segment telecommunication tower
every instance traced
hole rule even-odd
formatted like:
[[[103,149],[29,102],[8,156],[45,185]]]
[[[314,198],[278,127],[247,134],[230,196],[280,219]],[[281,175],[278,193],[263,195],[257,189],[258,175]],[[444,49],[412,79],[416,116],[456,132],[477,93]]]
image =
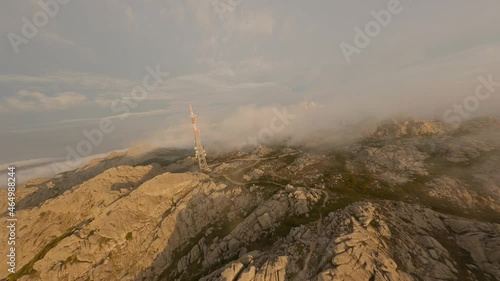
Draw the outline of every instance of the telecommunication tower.
[[[206,159],[206,153],[205,149],[201,143],[199,131],[196,124],[197,120],[196,116],[193,112],[192,106],[191,104],[189,105],[190,111],[190,116],[192,121],[194,133],[194,138],[196,158],[198,159],[199,165],[199,169],[202,171],[210,171]]]

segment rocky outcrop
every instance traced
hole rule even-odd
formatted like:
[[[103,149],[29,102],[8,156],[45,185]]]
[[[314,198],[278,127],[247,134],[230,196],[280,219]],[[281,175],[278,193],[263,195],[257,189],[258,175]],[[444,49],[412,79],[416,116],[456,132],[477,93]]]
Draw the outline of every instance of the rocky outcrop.
[[[241,281],[277,281],[286,280],[286,269],[288,260],[286,256],[280,256],[267,260],[262,264],[257,264],[256,261],[260,254],[259,252],[253,252],[245,255],[237,261],[232,262],[221,269],[214,272],[208,276],[201,278],[200,281],[224,280]]]
[[[428,185],[431,189],[427,192],[430,196],[438,198],[445,199],[455,204],[459,204],[465,207],[470,208],[476,206],[479,202],[475,200],[474,195],[469,192],[467,186],[463,184],[458,180],[445,177],[440,177],[429,182]]]
[[[253,152],[251,156],[254,157],[262,157],[267,155],[271,153],[273,150],[263,145],[258,145],[256,149]]]
[[[444,123],[436,121],[428,121],[415,119],[405,120],[398,120],[394,119],[386,122],[380,125],[368,135],[369,138],[378,139],[386,139],[408,137],[413,137],[428,136],[441,135],[451,131],[452,127]]]
[[[47,179],[34,180],[17,189],[18,219],[17,274],[9,277],[15,280],[236,280],[244,281],[287,280],[451,280],[492,281],[500,278],[500,175],[500,143],[491,130],[495,122],[478,123],[467,130],[451,130],[441,123],[412,120],[383,124],[375,133],[345,149],[333,150],[325,153],[288,148],[275,150],[259,146],[252,154],[234,153],[217,156],[210,174],[196,172],[196,159],[192,157],[177,158],[163,153],[120,152],[92,162],[80,169]],[[6,256],[5,247],[0,249],[0,255]],[[0,278],[8,277],[2,272]]]
[[[333,256],[329,265],[317,276],[317,280],[325,281],[350,280],[411,280],[406,273],[399,271],[397,263],[390,257],[388,246],[384,240],[384,236],[374,228],[369,227],[373,217],[374,208],[370,203],[356,210],[359,221],[353,216],[349,218],[342,216],[338,217],[331,212],[332,219],[336,221],[341,220],[338,227],[345,230],[338,235],[329,245],[329,249]],[[385,238],[390,238],[390,233],[387,227],[384,230]]]

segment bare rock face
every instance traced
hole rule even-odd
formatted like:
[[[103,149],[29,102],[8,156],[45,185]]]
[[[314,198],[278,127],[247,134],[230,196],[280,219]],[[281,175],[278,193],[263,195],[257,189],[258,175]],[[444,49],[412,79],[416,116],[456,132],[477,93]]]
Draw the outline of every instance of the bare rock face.
[[[492,151],[495,147],[485,142],[465,137],[462,138],[454,139],[449,141],[441,144],[438,149],[440,154],[448,161],[454,163],[466,163],[474,160],[481,156],[481,153]]]
[[[380,238],[378,233],[371,228],[365,228],[353,217],[343,222],[343,226],[353,229],[352,230],[338,237],[333,241],[335,245],[332,249],[334,256],[331,262],[332,268],[329,268],[318,275],[318,280],[368,280],[373,277],[376,280],[411,280],[403,273],[398,272],[397,264],[384,249],[388,249],[386,243]]]
[[[294,281],[361,280],[454,280],[489,281],[500,280],[500,144],[495,119],[466,123],[460,130],[438,122],[408,120],[385,123],[366,138],[339,150],[303,152],[300,148],[273,149],[259,146],[253,154],[231,153],[214,157],[212,173],[196,173],[196,158],[178,157],[163,149],[143,154],[139,148],[98,159],[79,169],[50,178],[31,181],[17,189],[18,218],[16,259],[17,273],[9,276],[2,270],[0,277],[16,280],[222,280],[245,281],[290,280]],[[7,256],[6,247],[0,247],[0,256]],[[0,206],[6,209],[6,201],[1,201]]]
[[[370,137],[378,139],[410,137],[440,135],[445,133],[451,129],[451,127],[441,122],[431,121],[426,121],[415,119],[403,121],[397,120],[391,120],[383,124],[378,126],[370,135]]]
[[[255,263],[260,254],[258,251],[244,256],[237,261],[230,263],[221,269],[207,276],[200,279],[200,281],[223,280],[246,281],[275,281],[286,280],[286,269],[288,261],[287,257],[281,256],[265,261],[263,264],[259,265]]]
[[[429,195],[433,197],[439,198],[446,199],[450,201],[455,204],[458,204],[469,207],[473,207],[480,202],[474,199],[474,195],[469,192],[467,187],[458,180],[445,177],[437,178],[427,184],[432,188],[429,191]]]
[[[263,145],[260,145],[253,151],[252,156],[255,157],[262,157],[266,155],[267,155],[272,152],[272,149],[269,148]]]
[[[471,120],[462,125],[461,131],[467,131],[465,132],[478,131],[488,129],[500,129],[500,118],[492,117],[482,117],[484,118],[479,118]]]
[[[472,226],[466,224],[462,221],[455,219],[450,219],[447,223],[457,237],[457,244],[462,248],[469,252],[472,258],[482,271],[486,272],[496,277],[500,276],[500,245],[498,242],[500,238],[500,224],[492,225],[480,223],[476,223]]]
[[[299,172],[310,166],[314,165],[326,159],[325,155],[317,154],[305,153],[297,158],[289,167],[288,165],[288,169],[295,172]]]
[[[141,183],[151,173],[155,173],[155,168],[151,166],[133,168],[129,166],[120,166],[106,171],[102,174],[78,186],[75,190],[71,190],[56,198],[47,201],[39,207],[28,210],[22,210],[17,213],[18,219],[23,221],[25,227],[21,227],[18,232],[19,239],[18,256],[18,261],[22,264],[27,263],[32,257],[34,252],[42,251],[43,247],[56,238],[62,236],[75,226],[88,219],[93,218],[103,213],[105,208],[111,205],[117,200],[124,196],[132,189]],[[78,206],[78,208],[69,208],[66,206]],[[122,188],[126,188],[126,192],[119,191]],[[31,225],[39,227],[26,227]]]
[[[406,144],[398,143],[396,144],[390,144],[379,147],[369,147],[357,152],[358,156],[356,161],[359,165],[363,165],[368,172],[378,175],[379,179],[386,181],[392,184],[403,184],[409,182],[414,175],[427,175],[427,171],[424,162],[430,156],[423,152],[421,152],[414,144]]]
[[[494,280],[499,268],[497,246],[490,243],[498,240],[499,225],[491,224],[478,224],[473,221],[452,219],[427,209],[418,206],[385,202],[378,204],[364,202],[351,205],[344,209],[329,213],[327,217],[292,229],[287,236],[275,243],[271,250],[263,252],[251,252],[227,264],[200,280],[430,280],[458,280],[466,275],[469,280]],[[456,260],[456,251],[461,251],[469,260]],[[260,278],[259,273],[266,271],[266,279],[250,279]],[[476,270],[472,268],[472,264],[477,264]]]

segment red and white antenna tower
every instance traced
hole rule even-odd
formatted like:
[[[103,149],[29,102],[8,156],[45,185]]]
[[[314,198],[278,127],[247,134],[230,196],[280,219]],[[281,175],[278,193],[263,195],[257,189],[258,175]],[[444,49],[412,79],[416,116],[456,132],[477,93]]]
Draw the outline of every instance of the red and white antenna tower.
[[[192,106],[191,104],[189,105],[190,111],[190,116],[192,121],[194,133],[194,137],[195,139],[194,141],[195,145],[194,150],[195,148],[196,158],[198,159],[199,163],[199,169],[202,171],[210,171],[206,159],[206,153],[205,149],[201,143],[199,131],[196,124],[197,120],[196,116],[193,112]]]

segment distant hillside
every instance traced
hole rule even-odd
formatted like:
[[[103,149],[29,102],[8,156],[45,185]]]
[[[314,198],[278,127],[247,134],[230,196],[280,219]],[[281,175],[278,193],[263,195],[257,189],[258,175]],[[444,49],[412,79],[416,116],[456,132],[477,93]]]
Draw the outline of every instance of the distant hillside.
[[[314,135],[314,142],[321,146],[321,150],[306,145],[299,147],[258,147],[248,152],[239,151],[207,157],[212,172],[199,174],[192,151],[161,149],[145,152],[131,151],[111,154],[104,158],[94,160],[82,168],[49,178],[30,181],[17,189],[17,273],[9,276],[2,270],[0,277],[15,280],[231,280],[247,281],[282,280],[500,280],[500,118],[470,120],[457,129],[438,121],[408,120],[391,120],[371,129],[362,138],[342,146],[324,147],[330,137],[327,132]],[[7,247],[0,247],[0,256],[7,256]],[[7,200],[2,200],[0,206],[5,211]],[[0,190],[3,199],[7,190]]]

